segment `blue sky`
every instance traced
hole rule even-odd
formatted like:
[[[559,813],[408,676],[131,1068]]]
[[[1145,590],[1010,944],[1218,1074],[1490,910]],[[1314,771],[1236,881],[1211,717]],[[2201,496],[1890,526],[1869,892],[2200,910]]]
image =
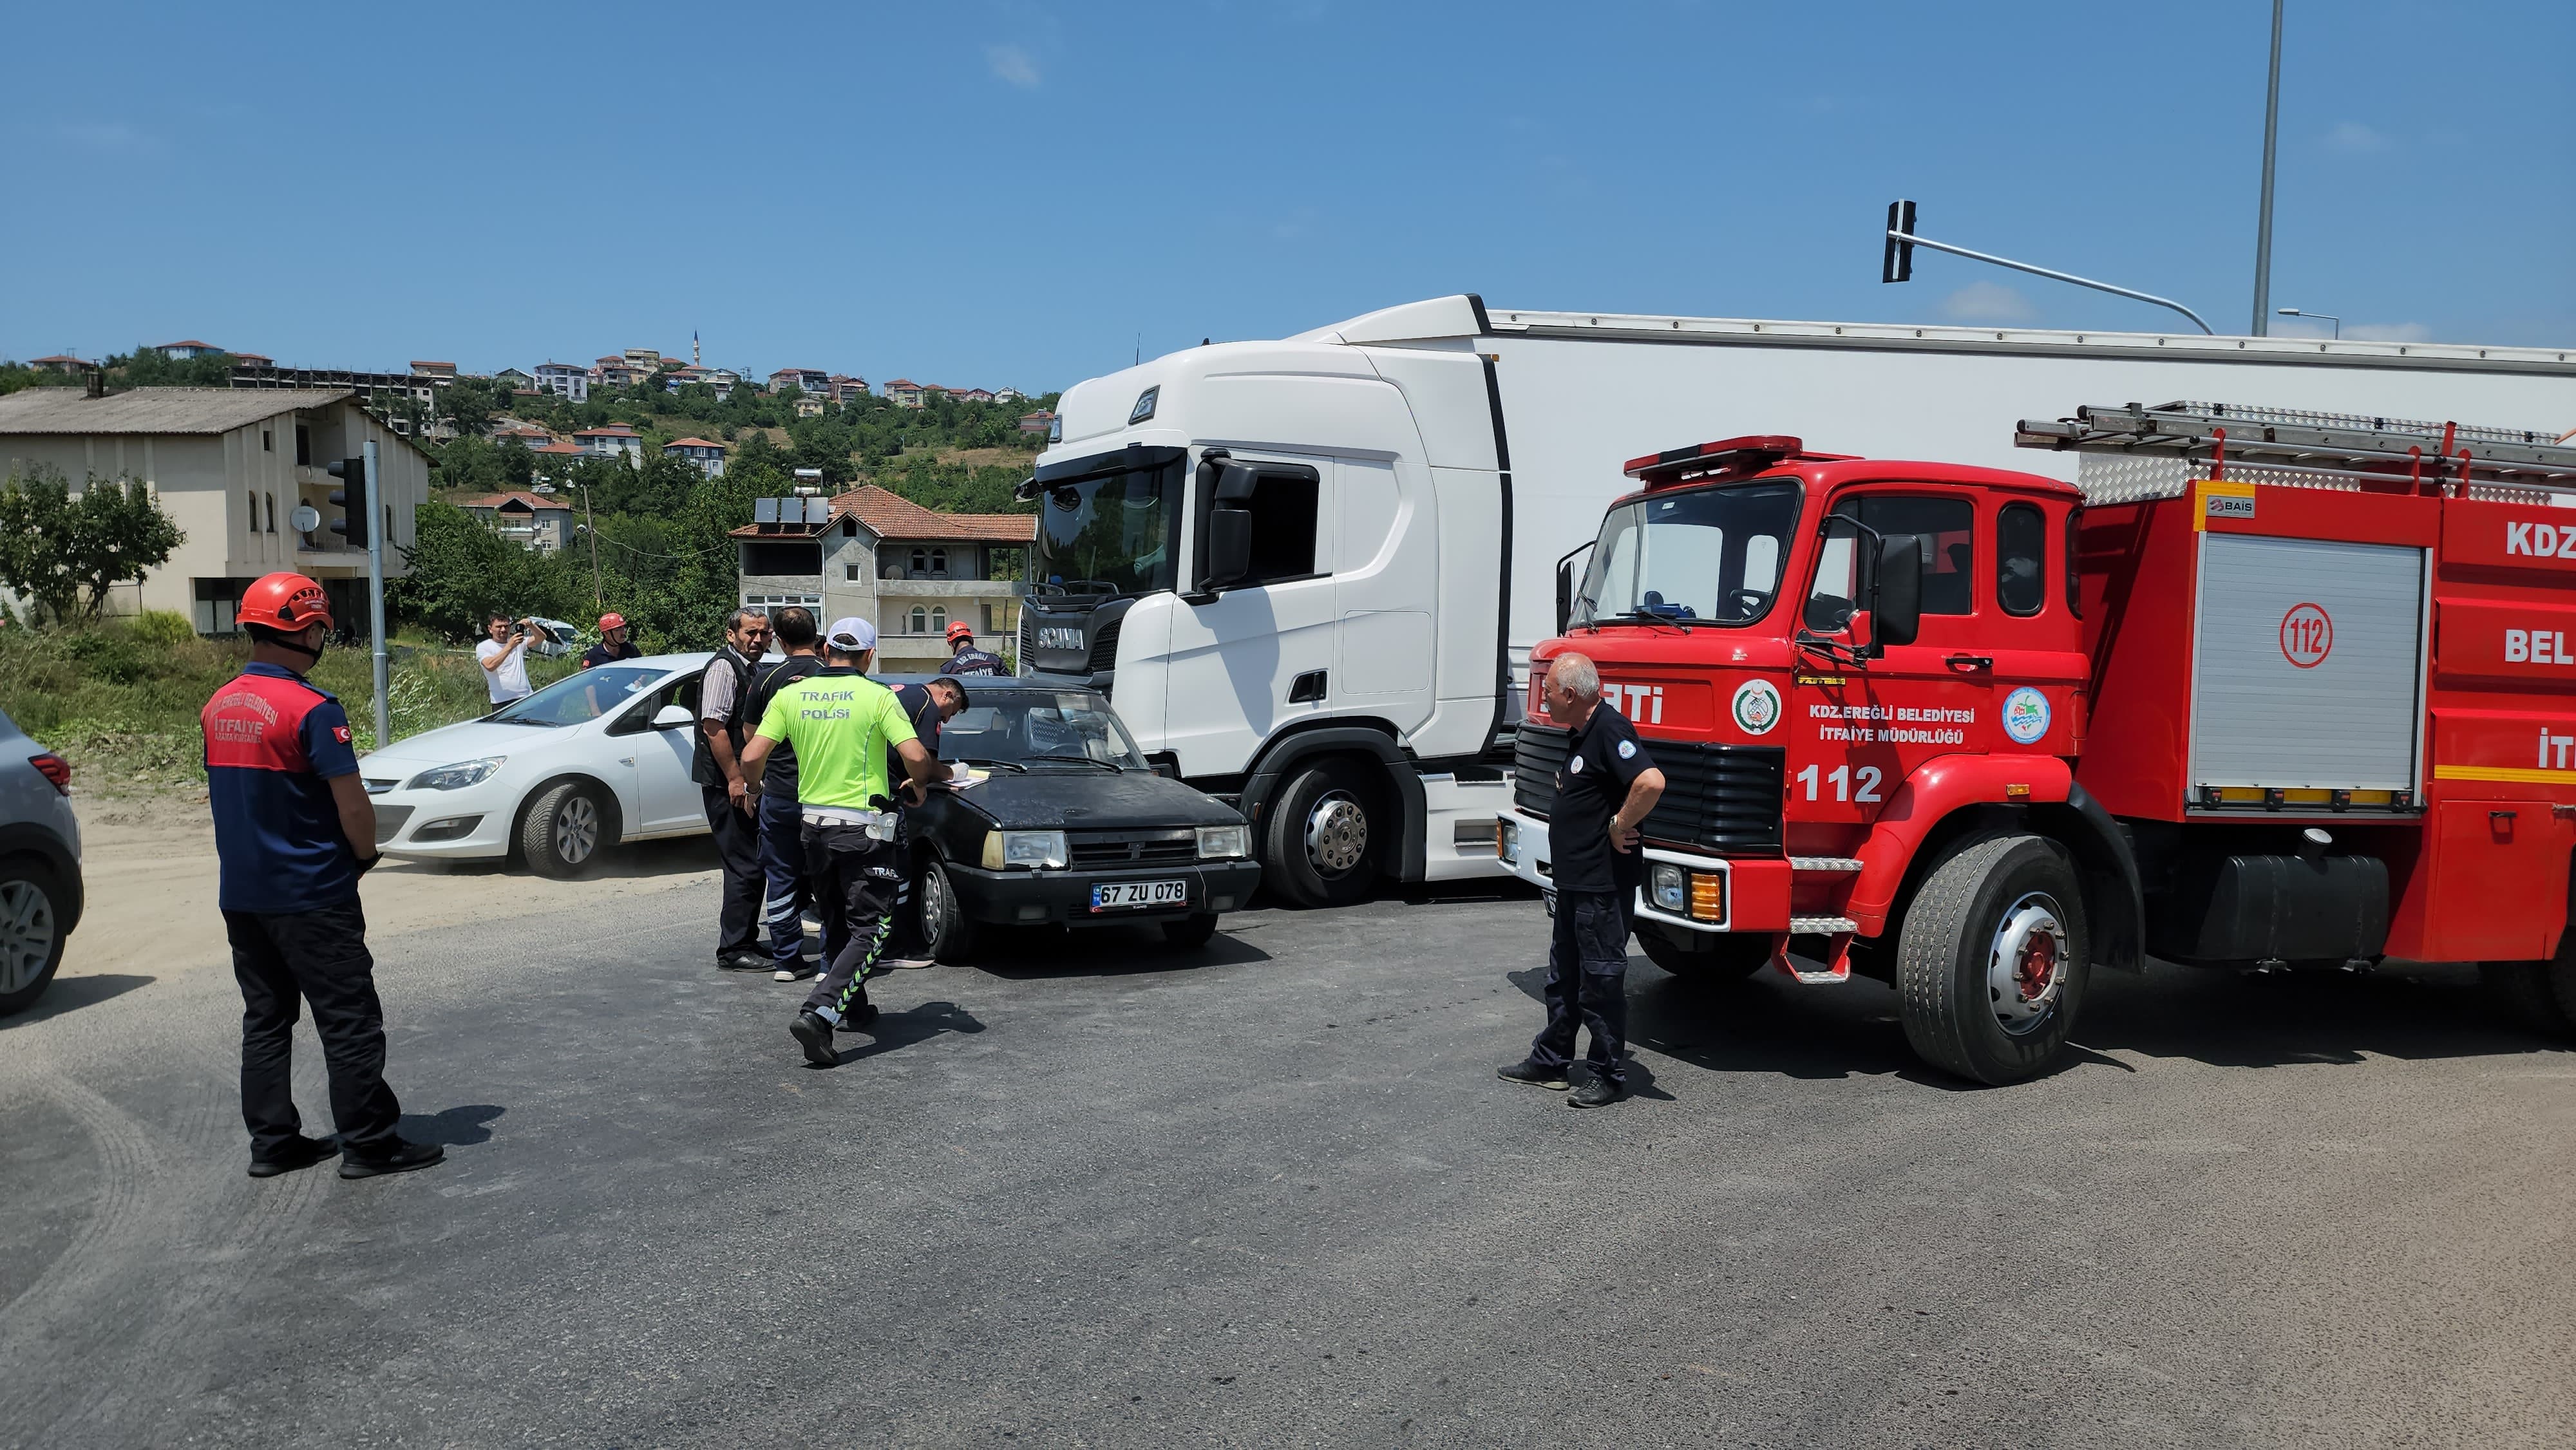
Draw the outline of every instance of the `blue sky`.
[[[2161,329],[2170,314],[1960,260],[1919,254],[1914,283],[1879,285],[1877,232],[1887,200],[1917,199],[1924,234],[2183,299],[2225,332],[2248,326],[2268,15],[2264,0],[2162,4],[1412,4],[1310,1],[1152,6],[15,7],[11,143],[0,151],[0,356],[101,352],[189,336],[312,366],[398,367],[411,358],[453,359],[475,371],[704,339],[709,362],[1043,390],[1209,337],[1276,337],[1398,301],[1474,289],[1495,305],[1737,316]],[[2343,314],[2348,335],[2563,345],[2576,337],[2576,4],[2291,0],[2283,88],[2273,303]]]

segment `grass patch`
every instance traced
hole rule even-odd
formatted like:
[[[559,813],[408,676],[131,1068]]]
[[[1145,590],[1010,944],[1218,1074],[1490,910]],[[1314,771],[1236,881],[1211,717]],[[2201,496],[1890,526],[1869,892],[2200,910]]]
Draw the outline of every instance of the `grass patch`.
[[[249,642],[176,635],[147,616],[135,624],[113,621],[91,629],[47,631],[0,629],[0,708],[27,734],[74,762],[83,792],[111,796],[203,788],[204,776],[199,711],[215,691],[237,674],[249,656]],[[468,650],[396,640],[389,653],[389,702],[392,732],[397,739],[485,714],[489,707],[483,672]],[[329,649],[311,673],[311,682],[342,700],[360,753],[375,748],[371,662],[365,648]],[[574,670],[574,658],[529,660],[531,682],[540,687]]]

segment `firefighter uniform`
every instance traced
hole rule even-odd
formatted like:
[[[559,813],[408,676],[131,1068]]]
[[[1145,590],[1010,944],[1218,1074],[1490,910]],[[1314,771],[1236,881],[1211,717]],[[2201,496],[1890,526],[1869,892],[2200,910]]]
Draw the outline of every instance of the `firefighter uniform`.
[[[1607,834],[1635,779],[1654,765],[1626,717],[1605,702],[1595,706],[1582,728],[1569,740],[1566,761],[1557,773],[1548,836],[1556,894],[1551,947],[1544,996],[1549,1019],[1530,1047],[1530,1064],[1560,1071],[1570,1062],[1579,1026],[1590,1034],[1588,1061],[1597,1078],[1624,1088],[1626,1069],[1624,976],[1634,900],[1645,874],[1641,851],[1614,851]]]
[[[1005,662],[998,656],[973,645],[973,629],[962,621],[950,625],[945,637],[952,649],[952,657],[942,665],[939,674],[950,676],[1006,676],[1008,672]]]
[[[834,666],[784,685],[772,696],[754,733],[795,749],[797,797],[809,881],[824,917],[823,948],[829,963],[802,1008],[829,1026],[860,1025],[873,1016],[864,985],[885,951],[899,877],[888,747],[917,738],[893,692],[848,667]],[[824,1062],[808,1043],[809,1059]]]

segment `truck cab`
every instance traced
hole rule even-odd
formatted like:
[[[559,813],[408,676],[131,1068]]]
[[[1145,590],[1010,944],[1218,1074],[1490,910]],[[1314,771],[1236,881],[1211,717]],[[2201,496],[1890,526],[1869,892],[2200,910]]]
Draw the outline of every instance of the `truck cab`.
[[[2112,824],[2072,780],[2086,725],[2088,663],[2072,547],[2082,498],[2072,485],[2032,473],[1816,453],[1795,437],[1734,438],[1631,460],[1626,470],[1642,487],[1610,506],[1594,544],[1566,558],[1559,587],[1562,628],[1536,650],[1516,744],[1515,801],[1499,823],[1499,852],[1517,876],[1550,891],[1548,816],[1570,736],[1543,713],[1539,684],[1553,658],[1578,651],[1597,665],[1605,700],[1632,722],[1668,783],[1642,830],[1647,882],[1633,903],[1636,933],[1651,959],[1680,975],[1746,974],[1770,966],[1812,983],[1889,973],[1888,939],[1927,846],[2039,812],[2066,841],[2003,913],[1980,1012],[1998,1068],[2053,1052],[2082,990],[2088,928],[2134,934],[2134,878]]]

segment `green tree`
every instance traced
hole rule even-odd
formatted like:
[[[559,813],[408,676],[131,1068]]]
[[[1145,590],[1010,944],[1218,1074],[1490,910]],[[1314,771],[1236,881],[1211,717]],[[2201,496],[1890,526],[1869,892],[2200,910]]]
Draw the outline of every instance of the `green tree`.
[[[416,508],[413,545],[403,549],[410,576],[388,583],[388,608],[403,618],[420,623],[453,640],[479,635],[484,613],[496,609],[512,614],[578,618],[590,598],[586,551],[578,567],[565,556],[534,551],[504,538],[463,509],[433,500]]]
[[[0,583],[33,602],[38,613],[58,622],[98,617],[113,586],[139,580],[173,554],[186,537],[141,481],[88,479],[76,496],[58,471],[42,467],[29,476],[12,476],[0,489]]]

